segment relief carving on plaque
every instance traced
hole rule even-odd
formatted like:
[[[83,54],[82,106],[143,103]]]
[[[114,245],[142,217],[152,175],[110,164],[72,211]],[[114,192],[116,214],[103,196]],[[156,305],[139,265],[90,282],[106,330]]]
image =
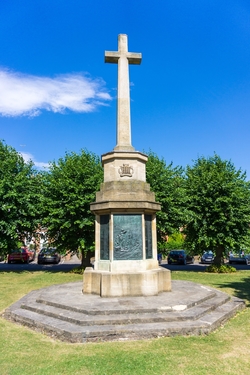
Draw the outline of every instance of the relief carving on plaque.
[[[116,214],[113,216],[114,224],[113,230],[114,252],[114,260],[137,260],[142,259],[142,250],[143,246],[142,241],[142,216],[137,214],[134,215],[130,214],[126,214],[120,215]]]
[[[132,176],[134,172],[134,171],[133,167],[128,164],[124,164],[118,169],[118,173],[120,174],[120,177],[125,177],[123,176],[131,177],[132,177]]]

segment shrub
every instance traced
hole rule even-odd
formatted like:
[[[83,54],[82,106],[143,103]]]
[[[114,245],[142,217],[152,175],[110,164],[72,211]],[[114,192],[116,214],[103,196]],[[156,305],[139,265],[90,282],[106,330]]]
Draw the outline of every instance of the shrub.
[[[83,274],[83,273],[85,269],[85,267],[81,265],[79,266],[78,266],[74,268],[69,271],[70,273],[79,274]]]
[[[206,272],[215,273],[229,273],[236,272],[236,268],[233,267],[229,265],[218,265],[212,264],[206,268]]]

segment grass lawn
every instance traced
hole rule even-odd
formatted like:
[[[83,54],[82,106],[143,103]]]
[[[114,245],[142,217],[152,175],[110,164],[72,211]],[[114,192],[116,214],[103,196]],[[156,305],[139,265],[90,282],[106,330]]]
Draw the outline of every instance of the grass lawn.
[[[245,299],[248,307],[239,313],[224,326],[207,336],[162,338],[153,340],[87,344],[69,344],[60,342],[21,326],[12,323],[0,318],[0,375],[88,375],[92,374],[109,375],[129,375],[133,374],[142,375],[214,375],[218,374],[250,375],[250,271],[239,271],[233,274],[210,274],[195,272],[180,272],[172,272],[172,280],[180,279],[197,282],[217,288],[232,295]],[[11,273],[0,273],[0,312],[8,306],[32,290],[54,284],[81,280],[81,276],[69,273],[31,272]]]

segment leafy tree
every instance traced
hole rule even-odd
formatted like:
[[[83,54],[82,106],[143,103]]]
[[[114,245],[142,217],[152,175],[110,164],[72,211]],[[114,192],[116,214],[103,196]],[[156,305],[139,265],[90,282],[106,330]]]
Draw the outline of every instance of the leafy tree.
[[[36,228],[38,223],[38,207],[41,196],[39,186],[39,177],[33,166],[32,162],[26,163],[20,154],[13,148],[0,141],[0,254],[5,255],[12,249],[16,247],[20,241],[23,241],[25,237],[32,235]]]
[[[164,159],[160,159],[156,154],[150,151],[148,154],[148,161],[146,165],[146,179],[150,186],[156,197],[156,201],[161,204],[161,211],[157,213],[157,227],[158,247],[160,251],[164,252],[166,241],[166,236],[172,234],[180,229],[186,221],[187,212],[185,206],[186,195],[185,194],[185,181],[183,175],[183,167],[173,167],[172,163],[167,166]]]
[[[63,251],[67,250],[74,251],[79,251],[88,255],[88,260],[94,247],[94,234],[95,230],[94,221],[94,216],[90,210],[90,203],[95,201],[95,192],[99,189],[100,184],[103,180],[103,170],[99,158],[92,153],[85,150],[81,150],[80,154],[73,153],[66,153],[65,157],[58,160],[58,162],[52,162],[48,173],[44,174],[45,194],[44,199],[43,224],[47,229],[48,237],[53,240],[53,245],[56,245],[59,250]]]
[[[250,206],[250,183],[246,181],[246,174],[240,170],[236,170],[233,164],[229,161],[224,161],[216,154],[210,158],[201,157],[197,159],[192,167],[187,166],[187,174],[186,187],[188,199],[188,208],[191,212],[191,218],[185,229],[187,246],[200,254],[204,249],[210,249],[215,251],[215,264],[222,264],[227,249],[236,249],[247,244],[249,240]]]
[[[185,242],[183,234],[179,231],[175,233],[174,233],[170,236],[169,237],[167,243],[166,242],[165,248],[168,250],[180,249],[184,249],[185,247]]]

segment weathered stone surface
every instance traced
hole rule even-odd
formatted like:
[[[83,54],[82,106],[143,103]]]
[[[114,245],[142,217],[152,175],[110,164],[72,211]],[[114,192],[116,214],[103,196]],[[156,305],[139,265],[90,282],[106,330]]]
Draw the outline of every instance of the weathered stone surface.
[[[4,311],[3,317],[63,341],[82,343],[100,341],[135,340],[166,336],[207,334],[223,324],[245,306],[244,301],[221,292],[215,289],[191,282],[181,281],[172,281],[172,293],[164,292],[157,296],[139,297],[122,297],[104,298],[91,294],[81,294],[82,282],[57,285],[31,292]]]
[[[83,293],[93,293],[104,297],[147,296],[157,295],[162,292],[167,292],[171,291],[171,275],[169,270],[159,267],[156,269],[139,272],[133,271],[121,272],[96,271],[91,268],[87,268],[84,273]]]
[[[133,213],[140,212],[153,213],[160,210],[159,206],[160,207],[159,203],[142,201],[133,201],[135,202],[129,201],[103,201],[101,202],[91,203],[90,207],[92,212],[98,214],[103,214],[113,212]]]
[[[93,273],[93,269],[92,267],[88,267],[85,269],[84,276],[86,281],[84,284],[83,289],[83,293],[90,294],[100,294],[100,289],[102,274],[100,273]]]
[[[118,152],[113,151],[102,155],[102,162],[104,169],[104,182],[113,181],[136,180],[146,182],[146,164],[148,157],[144,154],[137,151],[133,152]],[[127,165],[127,168],[122,168]]]
[[[155,203],[155,196],[154,192],[150,191],[149,184],[141,181],[135,181],[132,180],[128,181],[114,181],[106,183],[101,184],[100,191],[96,193],[96,202],[108,201],[117,202],[129,201],[133,202],[143,202],[143,201]],[[158,211],[161,205],[157,204]]]

